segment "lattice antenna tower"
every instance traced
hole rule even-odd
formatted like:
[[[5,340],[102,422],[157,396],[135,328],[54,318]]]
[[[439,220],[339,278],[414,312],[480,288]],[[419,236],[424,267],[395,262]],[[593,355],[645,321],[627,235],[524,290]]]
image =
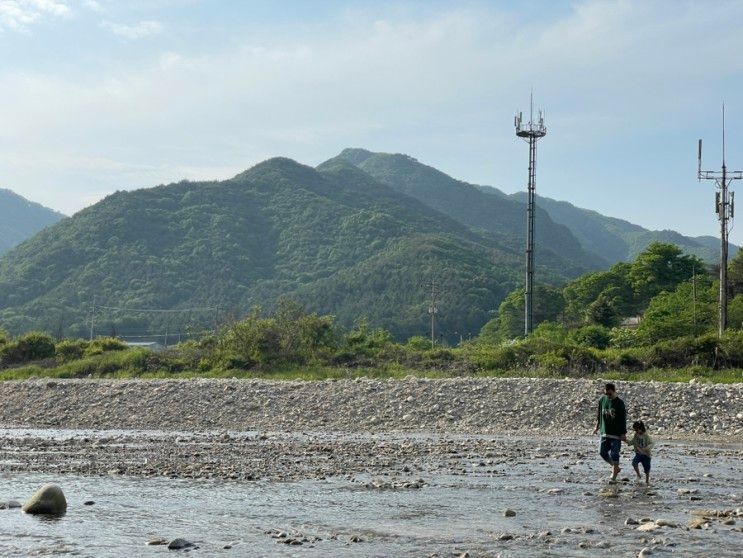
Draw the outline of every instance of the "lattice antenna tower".
[[[537,141],[545,136],[547,132],[544,122],[543,112],[539,109],[536,120],[534,119],[533,93],[530,97],[530,109],[528,122],[524,123],[522,111],[513,118],[517,137],[524,139],[529,145],[529,157],[527,199],[527,232],[526,255],[525,302],[525,335],[529,335],[533,329],[534,262],[534,223],[536,188],[536,165]]]
[[[728,239],[731,226],[730,222],[734,217],[734,192],[730,192],[729,188],[733,180],[743,180],[743,171],[729,171],[726,165],[725,140],[725,106],[723,102],[722,109],[722,165],[720,171],[702,170],[702,139],[698,139],[698,180],[708,180],[714,182],[717,190],[715,194],[715,209],[720,225],[720,266],[718,312],[718,336],[722,336],[727,326],[728,316],[728,281],[727,277],[728,257]]]

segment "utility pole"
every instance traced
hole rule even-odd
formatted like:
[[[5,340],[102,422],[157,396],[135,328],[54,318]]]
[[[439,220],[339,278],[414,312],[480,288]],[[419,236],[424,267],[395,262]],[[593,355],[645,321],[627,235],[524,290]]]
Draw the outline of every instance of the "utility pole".
[[[730,230],[730,221],[734,216],[734,193],[730,192],[729,188],[733,180],[743,179],[743,171],[728,171],[725,158],[725,107],[723,103],[722,110],[722,164],[721,171],[702,171],[701,163],[702,153],[702,138],[698,142],[698,180],[709,180],[714,181],[718,190],[715,194],[715,208],[720,224],[720,264],[718,314],[718,337],[722,336],[727,326],[728,288],[727,274],[728,252],[728,238]]]
[[[692,334],[695,335],[697,334],[696,306],[696,266],[694,266],[693,269],[692,298],[693,296],[693,329]]]
[[[433,278],[422,285],[426,288],[430,288],[430,300],[428,310],[431,322],[431,345],[432,349],[435,348],[435,322],[438,311],[438,297],[440,294],[439,287],[436,282],[436,278]]]
[[[528,122],[524,123],[521,111],[515,116],[514,121],[517,136],[528,142],[529,146],[529,159],[527,197],[527,230],[525,300],[525,335],[529,335],[533,329],[534,249],[534,223],[536,188],[536,153],[537,141],[547,134],[542,111],[538,111],[538,119],[534,121],[533,106],[533,95],[530,95],[530,113]]]

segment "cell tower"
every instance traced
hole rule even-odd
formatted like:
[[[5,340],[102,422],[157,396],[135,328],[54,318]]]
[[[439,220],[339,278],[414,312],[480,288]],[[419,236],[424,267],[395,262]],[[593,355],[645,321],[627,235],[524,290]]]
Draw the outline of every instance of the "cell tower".
[[[718,336],[722,336],[727,326],[728,286],[727,276],[728,258],[728,238],[730,230],[730,219],[734,218],[734,193],[728,190],[733,180],[743,179],[743,171],[728,171],[726,166],[725,153],[725,107],[723,103],[722,110],[722,164],[721,171],[702,171],[701,163],[702,153],[702,139],[698,139],[698,180],[709,180],[714,181],[718,190],[715,194],[715,208],[720,224],[721,247],[720,252],[720,280],[718,308]]]
[[[536,153],[537,141],[547,134],[542,111],[540,110],[536,121],[534,120],[533,107],[533,94],[530,98],[530,113],[528,122],[524,123],[521,111],[515,116],[514,121],[517,136],[528,142],[529,146],[529,158],[527,198],[527,231],[526,264],[525,307],[525,335],[529,335],[533,328],[533,290],[534,268],[534,226],[536,175]]]

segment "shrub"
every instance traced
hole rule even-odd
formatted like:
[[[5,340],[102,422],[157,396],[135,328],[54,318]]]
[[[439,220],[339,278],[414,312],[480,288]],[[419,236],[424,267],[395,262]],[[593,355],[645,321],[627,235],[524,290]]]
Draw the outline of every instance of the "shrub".
[[[418,351],[422,351],[431,350],[432,346],[431,340],[423,336],[418,335],[410,338],[407,342],[407,346],[412,349]]]
[[[38,332],[30,332],[23,336],[2,346],[0,350],[0,361],[3,365],[16,364],[53,357],[55,353],[55,346],[54,342],[50,336],[44,333]]]
[[[691,365],[716,366],[718,341],[714,333],[699,337],[683,337],[658,343],[652,347],[648,353],[647,365],[651,367],[665,368],[672,367],[682,367]]]
[[[56,358],[61,362],[67,362],[79,359],[83,357],[89,345],[88,341],[81,339],[66,339],[57,343],[55,349]]]
[[[597,325],[588,325],[571,332],[570,337],[572,341],[581,346],[590,347],[600,349],[604,349],[608,347],[611,341],[611,334],[609,329],[603,326]]]
[[[569,362],[565,357],[555,352],[549,352],[547,353],[531,355],[530,361],[534,366],[553,372],[560,372],[564,371],[568,368]]]
[[[98,337],[89,343],[85,351],[84,356],[90,356],[100,354],[107,352],[127,350],[128,346],[121,340],[111,337]]]

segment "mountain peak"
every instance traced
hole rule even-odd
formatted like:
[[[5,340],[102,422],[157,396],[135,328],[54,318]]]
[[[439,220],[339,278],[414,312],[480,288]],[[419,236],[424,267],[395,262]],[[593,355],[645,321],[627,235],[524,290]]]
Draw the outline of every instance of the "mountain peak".
[[[337,156],[355,165],[359,165],[368,159],[374,156],[375,153],[365,149],[361,148],[346,148]]]

